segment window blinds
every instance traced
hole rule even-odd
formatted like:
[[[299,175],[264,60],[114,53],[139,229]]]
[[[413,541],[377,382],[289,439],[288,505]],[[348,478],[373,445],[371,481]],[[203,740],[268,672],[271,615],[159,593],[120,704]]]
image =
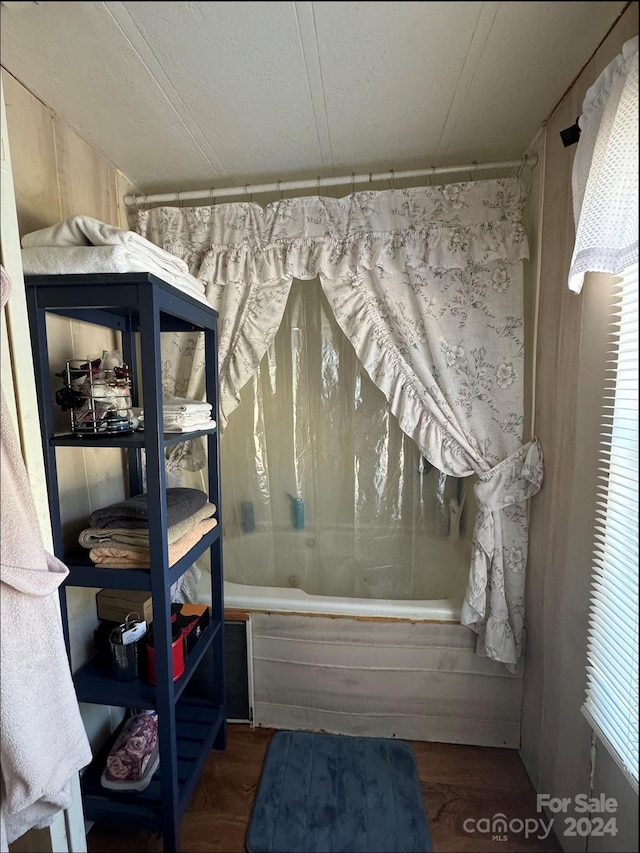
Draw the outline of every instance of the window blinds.
[[[623,273],[612,316],[612,360],[604,396],[594,548],[588,649],[587,692],[583,713],[634,787],[638,791],[638,358],[638,264]]]

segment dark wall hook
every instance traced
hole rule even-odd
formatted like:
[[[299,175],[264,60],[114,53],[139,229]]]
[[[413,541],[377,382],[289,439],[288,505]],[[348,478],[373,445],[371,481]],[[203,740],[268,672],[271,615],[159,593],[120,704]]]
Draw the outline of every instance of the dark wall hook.
[[[579,141],[581,130],[579,124],[579,116],[573,125],[561,131],[560,134],[564,147],[569,147]]]

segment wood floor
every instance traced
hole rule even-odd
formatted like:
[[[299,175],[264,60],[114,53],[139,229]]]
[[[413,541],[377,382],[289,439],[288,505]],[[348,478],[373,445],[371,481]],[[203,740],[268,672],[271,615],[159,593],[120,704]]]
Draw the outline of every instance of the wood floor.
[[[413,742],[434,851],[462,853],[553,851],[559,853],[561,849],[552,832],[546,840],[538,839],[539,827],[527,840],[517,820],[537,819],[541,817],[536,811],[536,796],[516,750],[418,742]],[[181,853],[245,853],[245,835],[266,749],[274,731],[235,724],[228,726],[227,750],[212,752],[181,825]],[[114,828],[95,825],[87,836],[88,853],[113,853],[128,850],[144,853],[163,850],[160,834],[144,833],[123,835]],[[504,840],[492,840],[491,834],[467,833],[463,825],[469,819],[491,818],[501,812],[508,820],[517,822]]]

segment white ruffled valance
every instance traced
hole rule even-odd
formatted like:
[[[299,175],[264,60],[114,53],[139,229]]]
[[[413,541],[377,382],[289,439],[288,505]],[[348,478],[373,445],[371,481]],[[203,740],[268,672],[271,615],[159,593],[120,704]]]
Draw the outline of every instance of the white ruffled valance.
[[[638,261],[638,172],[639,168],[638,145],[638,36],[624,43],[622,52],[609,64],[586,94],[579,122],[581,132],[573,164],[572,185],[576,240],[569,273],[569,289],[580,293],[586,272],[601,272],[617,274]]]
[[[360,268],[395,273],[420,265],[438,269],[464,268],[470,258],[480,263],[498,259],[511,264],[528,257],[528,245],[522,226],[523,188],[519,181],[507,179],[499,182],[487,181],[379,192],[359,192],[342,199],[315,197],[281,200],[264,207],[247,203],[191,208],[164,207],[138,212],[139,233],[188,262],[191,273],[212,283],[245,282],[249,276],[269,282],[293,277],[307,281],[320,275],[334,279]]]
[[[529,256],[522,221],[525,192],[518,179],[500,179],[432,187],[357,193],[341,199],[312,197],[282,200],[265,207],[244,203],[192,208],[161,207],[137,214],[140,234],[189,263],[190,272],[205,283],[207,300],[219,313],[220,422],[223,428],[240,399],[240,390],[256,371],[279,328],[293,279],[319,279],[333,314],[374,383],[383,391],[403,430],[415,440],[423,455],[438,469],[453,476],[479,475],[478,504],[473,560],[462,620],[479,634],[478,651],[514,667],[520,658],[527,536],[525,502],[539,488],[542,475],[541,452],[536,442],[522,448],[523,380],[522,261]],[[163,347],[163,380],[172,394],[201,398],[204,391],[204,365],[199,343],[175,334]]]

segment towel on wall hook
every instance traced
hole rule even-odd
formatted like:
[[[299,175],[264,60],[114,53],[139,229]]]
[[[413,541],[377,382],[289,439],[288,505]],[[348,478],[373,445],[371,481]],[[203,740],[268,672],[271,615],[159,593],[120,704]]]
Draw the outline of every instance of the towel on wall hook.
[[[0,694],[0,715],[2,719],[2,784],[0,788],[0,850],[8,851],[8,845],[33,828],[44,828],[52,823],[59,811],[70,808],[72,801],[71,779],[93,759],[80,712],[66,652],[58,600],[58,589],[70,571],[57,557],[45,551],[34,500],[17,433],[7,411],[5,398],[2,392],[0,426],[2,500],[0,504],[0,607],[2,614],[0,637],[0,666],[2,673],[2,690]],[[4,269],[0,266],[0,305],[4,308],[11,291],[11,283]]]

